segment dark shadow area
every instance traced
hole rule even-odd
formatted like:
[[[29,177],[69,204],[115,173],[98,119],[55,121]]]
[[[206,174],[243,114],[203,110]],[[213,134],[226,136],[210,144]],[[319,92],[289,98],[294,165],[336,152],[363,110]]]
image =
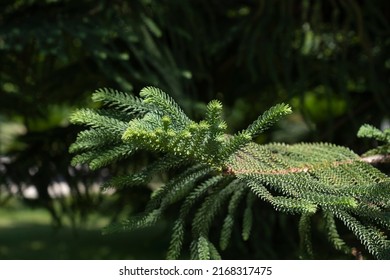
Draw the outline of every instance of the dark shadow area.
[[[75,232],[69,228],[54,229],[49,225],[40,225],[25,223],[5,228],[0,226],[0,259],[40,260],[45,259],[55,260],[78,259],[130,259],[161,259],[165,258],[165,251],[168,245],[168,240],[165,226],[159,225],[149,229],[131,233],[119,233],[103,236],[100,229],[91,230],[85,229],[79,229]]]

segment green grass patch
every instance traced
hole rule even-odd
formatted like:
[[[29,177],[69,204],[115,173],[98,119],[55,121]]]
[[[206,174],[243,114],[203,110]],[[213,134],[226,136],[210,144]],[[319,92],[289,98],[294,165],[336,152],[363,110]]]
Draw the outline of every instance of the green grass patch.
[[[107,218],[103,217],[94,216],[92,226],[74,229],[68,226],[60,228],[54,228],[51,224],[51,218],[48,212],[42,209],[10,208],[0,208],[0,259],[38,259],[36,260],[45,259],[161,259],[165,258],[165,251],[168,246],[169,240],[169,230],[164,222],[159,223],[157,226],[150,228],[129,233],[122,233],[107,235],[102,235],[100,225],[107,224]]]

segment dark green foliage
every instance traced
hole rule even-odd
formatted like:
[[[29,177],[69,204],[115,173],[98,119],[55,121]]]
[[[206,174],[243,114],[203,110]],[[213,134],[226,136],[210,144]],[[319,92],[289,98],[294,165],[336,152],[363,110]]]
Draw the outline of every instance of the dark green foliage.
[[[75,107],[85,106],[91,88],[117,88],[123,91],[137,91],[146,85],[158,86],[173,96],[193,119],[199,118],[198,108],[205,102],[216,97],[222,100],[229,113],[230,132],[242,129],[244,125],[275,103],[288,103],[308,121],[305,132],[296,136],[294,126],[287,120],[288,138],[282,141],[328,141],[352,147],[359,152],[366,149],[357,145],[354,135],[361,123],[368,122],[378,126],[389,107],[388,80],[389,18],[386,14],[390,1],[349,1],[307,0],[277,1],[273,0],[243,1],[198,0],[194,1],[170,0],[153,1],[69,0],[2,0],[0,7],[0,154],[12,162],[0,163],[0,184],[4,186],[32,184],[29,171],[40,167],[39,175],[34,178],[34,185],[39,194],[39,204],[45,207],[53,203],[47,193],[50,185],[59,178],[72,187],[72,199],[94,205],[81,191],[101,179],[101,173],[87,174],[70,166],[66,148],[78,130],[68,125],[67,115]],[[126,122],[134,111],[147,112],[151,104],[138,103],[129,95],[116,96],[115,106],[127,107],[125,114],[114,118]],[[115,173],[135,167],[141,168],[149,159],[136,151],[130,163],[125,161],[110,170]],[[110,141],[118,141],[118,136],[108,137],[109,130],[103,129],[95,133],[108,133],[102,142],[91,142],[94,132],[86,136],[77,149],[89,148],[91,144],[102,148]],[[234,138],[220,159],[210,158],[211,162],[223,159],[242,146],[249,137],[247,131]],[[2,130],[2,124],[18,123],[24,136],[8,140],[10,135]],[[77,212],[79,208],[70,205],[54,215]],[[110,157],[106,155],[94,162],[95,169],[105,164]],[[271,133],[266,133],[258,140],[264,143],[273,137]],[[110,103],[110,98],[102,100],[98,91],[94,96],[95,101]],[[116,147],[116,155],[127,158],[127,153]],[[211,149],[217,149],[218,141],[208,143]],[[90,182],[79,189],[77,181]],[[219,117],[213,113],[205,118]]]
[[[143,213],[117,225],[110,226],[106,231],[131,230],[152,225],[158,221],[171,206],[179,204],[180,210],[174,226],[167,258],[178,258],[185,242],[187,227],[191,228],[190,254],[193,259],[217,259],[222,258],[210,232],[213,223],[221,214],[223,222],[220,227],[219,248],[224,251],[229,245],[233,230],[237,225],[242,227],[242,239],[249,240],[254,216],[258,214],[252,205],[256,197],[269,203],[278,211],[300,215],[298,230],[301,238],[303,257],[315,257],[311,239],[311,224],[314,213],[322,217],[330,243],[337,249],[351,255],[353,250],[338,233],[336,219],[346,226],[376,258],[385,259],[390,257],[389,240],[386,235],[390,228],[390,178],[373,167],[347,148],[325,143],[305,143],[292,145],[276,144],[259,145],[250,140],[292,110],[286,105],[277,105],[268,110],[246,129],[234,135],[228,135],[226,123],[222,119],[222,104],[212,100],[208,105],[205,119],[198,122],[190,120],[172,99],[159,89],[148,87],[141,90],[141,98],[127,97],[115,91],[107,90],[99,91],[99,101],[111,106],[113,111],[97,110],[93,111],[82,109],[74,113],[71,118],[73,122],[90,126],[91,136],[82,131],[70,150],[82,153],[75,156],[74,164],[85,163],[94,168],[108,164],[124,157],[131,157],[134,151],[144,150],[155,154],[166,162],[158,160],[136,174],[112,179],[109,186],[121,188],[148,182],[153,173],[180,167],[180,171],[154,192]],[[100,134],[107,140],[98,139],[97,133],[106,129],[112,132]],[[129,111],[127,123],[123,121],[122,113]],[[122,100],[129,105],[124,106]]]
[[[313,258],[313,251],[311,237],[311,221],[310,221],[312,214],[309,214],[305,213],[301,215],[299,223],[299,230],[301,246],[302,257],[307,258]]]
[[[247,205],[244,212],[243,218],[243,222],[242,237],[244,241],[248,240],[250,236],[251,231],[253,222],[253,212],[252,208],[255,197],[254,193],[248,192],[247,199],[246,203]]]

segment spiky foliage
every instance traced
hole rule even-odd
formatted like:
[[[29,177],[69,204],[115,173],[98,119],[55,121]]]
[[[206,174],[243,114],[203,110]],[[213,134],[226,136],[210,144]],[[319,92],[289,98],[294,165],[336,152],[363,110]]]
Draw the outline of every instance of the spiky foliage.
[[[378,155],[386,155],[390,154],[390,129],[386,129],[382,131],[372,125],[366,124],[362,126],[361,126],[358,132],[358,137],[367,138],[371,138],[380,142],[384,143],[376,148],[370,150],[365,153],[366,156]]]
[[[173,226],[172,240],[168,252],[168,258],[180,258],[187,227],[191,227],[192,239],[190,247],[191,257],[197,259],[217,259],[221,257],[217,248],[209,233],[213,222],[219,215],[224,214],[219,243],[220,250],[228,248],[233,228],[241,224],[243,240],[250,238],[253,216],[257,214],[252,202],[257,198],[271,204],[275,210],[301,216],[298,228],[302,243],[302,256],[310,257],[314,255],[311,239],[311,222],[313,215],[322,216],[330,243],[337,249],[352,254],[352,249],[337,231],[336,220],[340,221],[356,236],[372,255],[382,259],[390,257],[390,244],[386,234],[390,227],[390,179],[347,148],[323,143],[286,145],[282,144],[259,145],[250,140],[292,111],[289,106],[282,104],[276,105],[264,113],[246,129],[234,135],[226,134],[226,124],[222,118],[222,104],[212,100],[208,105],[205,119],[199,122],[191,121],[173,100],[159,89],[148,87],[142,90],[139,98],[105,89],[95,92],[93,98],[111,107],[115,111],[99,110],[95,111],[83,109],[75,112],[71,118],[72,122],[89,125],[90,129],[80,133],[76,141],[70,148],[72,152],[78,152],[74,159],[73,164],[86,163],[92,168],[97,168],[122,158],[131,157],[138,149],[155,153],[162,158],[140,172],[111,180],[112,186],[124,187],[149,182],[152,174],[180,166],[186,168],[153,193],[144,213],[118,225],[109,227],[107,231],[122,229],[130,230],[154,224],[172,204],[181,203],[179,214]],[[237,213],[238,209],[244,209],[243,213]]]

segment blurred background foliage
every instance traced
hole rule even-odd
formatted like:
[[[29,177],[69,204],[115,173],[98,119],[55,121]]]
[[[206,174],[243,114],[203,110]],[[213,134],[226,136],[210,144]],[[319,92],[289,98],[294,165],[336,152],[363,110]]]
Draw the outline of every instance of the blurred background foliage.
[[[199,0],[193,1],[171,0],[122,0],[1,0],[0,5],[0,253],[1,258],[162,258],[167,241],[169,217],[147,233],[102,237],[98,234],[99,228],[122,217],[142,210],[154,185],[107,194],[100,191],[99,186],[108,176],[142,167],[149,155],[141,156],[137,162],[122,162],[98,172],[92,172],[83,167],[70,167],[68,149],[79,129],[68,124],[68,114],[77,107],[92,106],[90,95],[96,88],[107,87],[137,93],[143,86],[158,86],[168,93],[195,119],[201,116],[207,101],[218,98],[225,104],[226,118],[233,132],[243,128],[263,111],[276,103],[285,102],[293,106],[295,113],[283,121],[274,129],[258,138],[257,142],[281,141],[289,143],[300,141],[325,141],[348,146],[360,154],[374,144],[356,138],[357,129],[365,122],[381,128],[389,126],[390,95],[388,91],[390,62],[389,52],[390,38],[389,18],[390,2],[383,0],[239,0]],[[297,258],[296,218],[273,214],[273,210],[259,203],[258,227],[263,234],[246,243],[237,241],[225,253],[225,258]],[[52,226],[41,229],[30,216],[35,214]],[[319,257],[339,257],[336,252],[328,253],[325,241]],[[149,245],[141,247],[137,239]],[[156,178],[157,185],[164,178]],[[24,248],[19,240],[27,242]],[[57,250],[62,254],[53,254]]]

